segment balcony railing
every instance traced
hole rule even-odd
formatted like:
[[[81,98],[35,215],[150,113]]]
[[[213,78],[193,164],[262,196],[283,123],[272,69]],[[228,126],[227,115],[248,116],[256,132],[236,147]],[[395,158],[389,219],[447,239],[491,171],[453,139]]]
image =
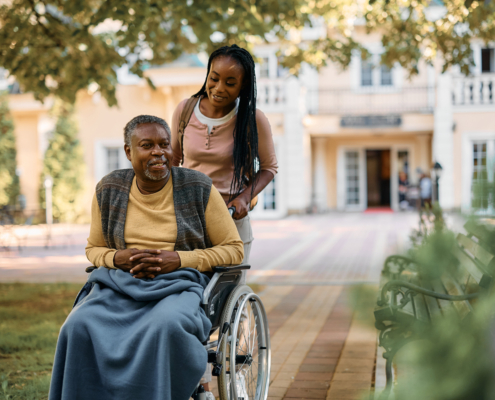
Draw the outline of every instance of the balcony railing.
[[[284,111],[285,99],[285,84],[284,80],[280,79],[260,79],[257,83],[257,105],[262,111],[270,113],[278,113]]]
[[[495,105],[495,74],[482,74],[474,77],[457,77],[453,78],[453,85],[452,98],[454,106],[472,106]]]
[[[435,87],[406,87],[402,88],[386,87],[378,87],[351,89],[352,88],[334,89],[320,89],[316,92],[308,92],[308,110],[310,114],[366,115],[416,113],[432,113],[434,108],[435,100]]]

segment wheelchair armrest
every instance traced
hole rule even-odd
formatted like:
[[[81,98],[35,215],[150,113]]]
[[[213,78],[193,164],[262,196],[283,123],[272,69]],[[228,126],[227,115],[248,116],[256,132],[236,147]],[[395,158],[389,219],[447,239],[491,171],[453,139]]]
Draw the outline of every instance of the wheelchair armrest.
[[[239,264],[241,265],[229,266],[222,266],[212,267],[212,270],[214,273],[210,280],[209,284],[208,284],[203,293],[203,297],[202,302],[203,305],[207,305],[212,294],[219,280],[224,280],[224,277],[231,276],[230,272],[237,272],[237,274],[231,274],[234,275],[240,275],[239,271],[246,270],[251,268],[251,266],[246,264]]]
[[[86,267],[85,271],[86,273],[90,273],[96,269],[98,269],[98,267],[94,266],[88,266],[90,267]]]
[[[251,267],[250,265],[246,264],[239,264],[241,265],[227,266],[220,266],[212,267],[212,271],[215,273],[224,273],[233,271],[246,270],[250,269]]]

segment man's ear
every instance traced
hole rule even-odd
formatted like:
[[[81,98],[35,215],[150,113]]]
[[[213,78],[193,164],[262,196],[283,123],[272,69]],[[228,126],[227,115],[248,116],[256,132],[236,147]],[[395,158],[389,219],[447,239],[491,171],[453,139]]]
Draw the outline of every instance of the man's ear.
[[[126,144],[125,143],[124,148],[126,155],[127,159],[131,162],[132,162],[131,155],[131,148]]]

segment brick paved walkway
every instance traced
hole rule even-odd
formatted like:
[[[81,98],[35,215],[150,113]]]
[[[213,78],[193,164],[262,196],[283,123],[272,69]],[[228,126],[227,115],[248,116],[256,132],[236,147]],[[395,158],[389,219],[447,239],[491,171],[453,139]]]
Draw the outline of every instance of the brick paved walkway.
[[[376,331],[362,323],[348,305],[349,284],[363,282],[376,284],[385,257],[406,247],[408,235],[417,222],[416,214],[335,214],[295,217],[274,221],[254,221],[253,226],[255,239],[251,256],[252,269],[248,276],[249,282],[261,285],[261,296],[268,313],[272,347],[272,370],[269,400],[317,399],[346,400],[357,399],[373,390],[376,347]],[[33,230],[26,239],[28,246],[22,251],[0,252],[0,281],[85,281],[84,267],[89,265],[84,256],[85,239],[88,233],[88,226],[80,226],[71,230],[58,226],[49,249],[44,248],[43,232]],[[369,312],[372,312],[373,304],[368,304]]]

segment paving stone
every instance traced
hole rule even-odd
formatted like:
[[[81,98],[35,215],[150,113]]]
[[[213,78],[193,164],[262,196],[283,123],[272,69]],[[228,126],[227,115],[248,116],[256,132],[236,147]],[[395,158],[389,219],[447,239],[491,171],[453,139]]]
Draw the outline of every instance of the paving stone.
[[[299,369],[300,372],[329,372],[333,373],[335,371],[336,365],[334,364],[329,365],[315,364],[303,364]]]
[[[334,307],[331,311],[321,327],[321,330],[314,337],[313,342],[299,368],[299,370],[286,395],[285,398],[313,399],[326,398],[328,390],[338,359],[343,348],[347,332],[344,327],[350,327],[350,321],[342,320],[342,316],[346,316],[350,319],[350,314],[341,312],[342,305],[345,300],[346,295],[342,291]],[[327,329],[334,323],[339,325],[339,329]],[[338,315],[339,319],[335,320],[335,315]],[[314,359],[314,362],[308,362]]]
[[[287,391],[284,397],[285,399],[289,398],[302,399],[326,399],[327,389],[310,389],[296,388],[292,388]]]
[[[354,399],[358,400],[362,398],[365,394],[369,394],[369,386],[367,389],[359,388],[339,387],[339,382],[332,383],[332,384],[327,396],[327,399],[334,399],[338,398],[343,399]]]
[[[371,386],[371,371],[368,373],[338,373],[338,372],[334,374],[333,379],[335,381],[348,381],[369,382]]]
[[[275,388],[288,388],[291,384],[293,380],[291,379],[282,379],[276,378],[278,379],[273,380],[271,384],[270,385],[270,392],[272,387]]]
[[[324,373],[320,372],[314,373],[316,372],[300,372],[297,374],[297,378],[302,380],[313,381],[322,381],[331,380],[333,376],[333,373],[327,372]]]
[[[277,396],[284,397],[285,393],[287,392],[287,388],[285,387],[270,387],[269,394],[271,396]]]
[[[297,379],[292,382],[291,388],[300,388],[321,389],[325,389],[326,392],[330,386],[330,380],[322,381],[311,381],[303,380],[300,378],[295,378]]]
[[[335,372],[349,373],[372,372],[374,364],[374,359],[355,359],[350,358],[346,359],[340,359]]]
[[[301,364],[313,364],[332,365],[337,365],[338,359],[337,357],[327,358],[322,357],[320,358],[310,358],[310,357],[308,353],[308,357],[304,359],[303,363]]]

